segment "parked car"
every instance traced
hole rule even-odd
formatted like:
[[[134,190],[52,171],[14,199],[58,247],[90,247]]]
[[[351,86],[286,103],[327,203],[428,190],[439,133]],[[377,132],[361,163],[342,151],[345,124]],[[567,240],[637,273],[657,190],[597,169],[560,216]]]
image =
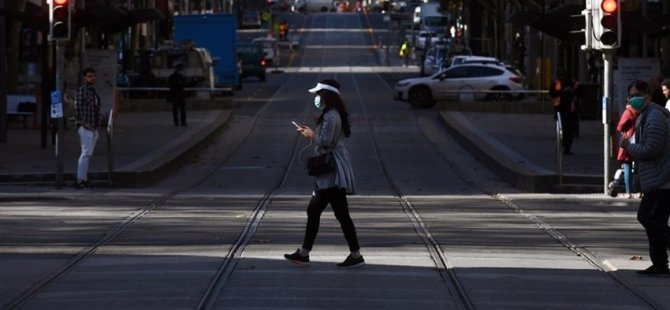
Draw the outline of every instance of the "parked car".
[[[242,15],[241,22],[241,28],[261,28],[262,23],[260,13],[257,11],[244,11]]]
[[[322,12],[335,11],[332,0],[294,0],[294,2],[292,5],[292,10],[297,11],[302,13],[315,12]]]
[[[437,101],[466,99],[479,100],[483,99],[494,100],[508,100],[522,96],[508,91],[521,91],[526,88],[523,84],[524,78],[510,71],[504,66],[492,64],[480,64],[476,63],[452,66],[431,76],[406,79],[395,83],[393,96],[395,100],[408,101],[413,108],[425,108],[432,107]],[[498,93],[494,91],[503,91]]]
[[[266,81],[266,69],[267,63],[264,54],[263,46],[259,43],[237,43],[237,51],[238,59],[241,63],[241,78],[245,78],[251,76],[256,76],[262,81]]]
[[[408,5],[408,1],[404,0],[397,0],[395,1],[391,1],[391,10],[394,12],[399,12],[404,13],[407,8],[409,4]]]
[[[274,62],[277,46],[277,39],[270,37],[259,37],[252,40],[252,43],[258,43],[262,45],[264,53],[265,58],[268,66],[271,66]]]

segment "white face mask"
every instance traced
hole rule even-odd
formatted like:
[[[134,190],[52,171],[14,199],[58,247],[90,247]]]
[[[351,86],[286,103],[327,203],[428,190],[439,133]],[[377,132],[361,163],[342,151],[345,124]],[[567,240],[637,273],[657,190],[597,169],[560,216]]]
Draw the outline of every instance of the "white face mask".
[[[317,95],[316,97],[315,95],[314,101],[314,105],[317,109],[321,110],[323,107],[321,103],[321,97]]]

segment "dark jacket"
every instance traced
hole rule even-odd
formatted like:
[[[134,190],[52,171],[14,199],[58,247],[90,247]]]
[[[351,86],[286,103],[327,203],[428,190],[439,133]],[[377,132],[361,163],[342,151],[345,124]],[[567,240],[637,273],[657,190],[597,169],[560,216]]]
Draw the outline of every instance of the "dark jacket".
[[[554,99],[554,106],[555,112],[561,112],[562,115],[566,115],[569,113],[575,113],[579,112],[579,101],[583,95],[584,92],[578,81],[570,79],[555,80],[549,91],[550,97]]]
[[[641,110],[636,122],[635,132],[636,142],[632,145],[626,140],[622,141],[621,145],[624,149],[638,164],[638,174],[640,181],[640,186],[643,193],[649,192],[665,186],[670,179],[670,137],[666,119],[670,116],[670,112],[656,104],[651,103],[647,103],[643,109]]]
[[[185,99],[185,93],[184,89],[186,85],[186,78],[179,70],[175,70],[175,72],[171,74],[168,78],[167,85],[169,89],[167,97],[167,101],[175,103],[178,102],[183,102]]]

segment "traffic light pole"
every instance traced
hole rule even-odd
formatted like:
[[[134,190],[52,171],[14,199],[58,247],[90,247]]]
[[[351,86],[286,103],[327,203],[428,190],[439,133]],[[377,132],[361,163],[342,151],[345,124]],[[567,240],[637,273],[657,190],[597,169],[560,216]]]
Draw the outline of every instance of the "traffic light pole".
[[[610,129],[611,115],[613,111],[612,98],[613,91],[612,87],[613,67],[613,58],[614,50],[603,50],[603,87],[602,108],[603,136],[603,140],[604,184],[604,194],[607,194],[608,186],[610,179],[610,173],[611,169],[610,156],[611,144]]]
[[[63,189],[63,179],[64,163],[62,151],[63,147],[63,135],[60,128],[64,128],[63,123],[64,118],[62,116],[53,118],[53,124],[55,128],[56,138],[55,148],[56,170],[55,176],[56,186],[57,189]],[[62,75],[63,77],[64,59],[62,41],[57,40],[52,42],[54,43],[56,48],[56,71],[55,82],[56,89],[62,91],[64,85]]]

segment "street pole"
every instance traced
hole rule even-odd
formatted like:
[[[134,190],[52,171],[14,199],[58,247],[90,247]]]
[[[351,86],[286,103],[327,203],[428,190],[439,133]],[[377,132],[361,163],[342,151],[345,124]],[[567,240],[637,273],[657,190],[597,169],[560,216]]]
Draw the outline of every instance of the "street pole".
[[[62,189],[63,185],[63,180],[64,162],[62,153],[63,145],[63,135],[60,128],[64,128],[63,119],[64,121],[62,114],[54,119],[56,138],[55,149],[56,169],[55,180],[57,189]],[[55,79],[56,90],[62,91],[64,85],[62,76],[63,74],[64,61],[63,48],[61,41],[54,41],[56,48],[56,75]]]
[[[0,60],[3,64],[0,68],[0,143],[7,143],[7,117],[6,113],[7,105],[6,99],[7,91],[7,76],[5,63],[6,57],[6,30],[5,5],[5,1],[0,1]]]
[[[604,175],[603,184],[603,193],[607,195],[607,191],[610,178],[610,139],[610,116],[612,109],[612,95],[613,57],[614,50],[603,50],[603,64],[604,68],[603,75],[603,86],[602,109],[603,135],[603,160],[604,164],[603,168],[604,170],[603,177]]]

